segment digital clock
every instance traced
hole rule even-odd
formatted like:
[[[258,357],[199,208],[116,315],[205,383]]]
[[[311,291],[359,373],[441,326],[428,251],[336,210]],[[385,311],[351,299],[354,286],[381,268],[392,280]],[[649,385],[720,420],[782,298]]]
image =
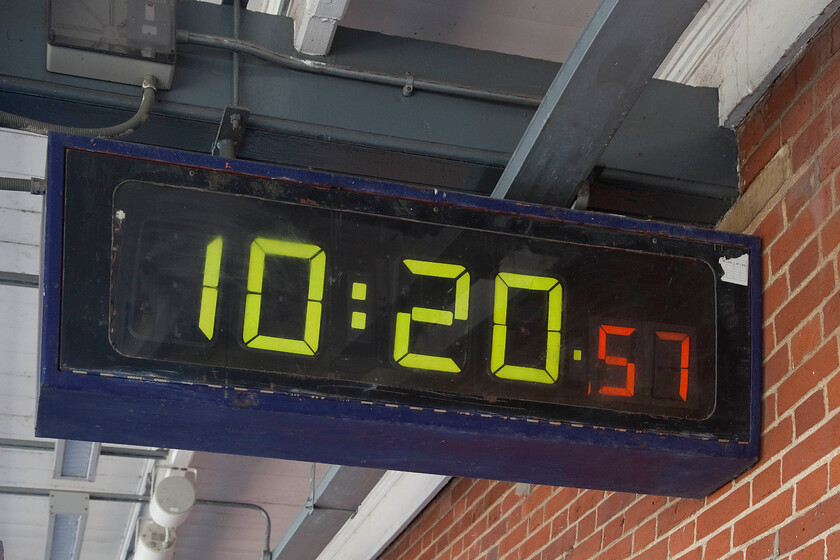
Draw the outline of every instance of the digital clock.
[[[347,209],[344,201],[332,208],[130,180],[116,186],[113,195],[110,340],[117,352],[128,357],[291,374],[306,378],[355,382],[391,390],[428,391],[472,398],[489,411],[508,401],[540,403],[530,414],[555,419],[563,416],[545,405],[568,405],[637,412],[666,417],[707,418],[715,407],[716,363],[715,272],[702,259],[594,245],[585,235],[558,240],[372,214]]]
[[[757,458],[758,408],[758,246],[753,238],[389,184],[55,134],[51,139],[46,221],[44,313],[38,435],[243,453],[461,475],[681,495],[701,495],[735,475]],[[675,468],[682,474],[669,480],[660,475]]]

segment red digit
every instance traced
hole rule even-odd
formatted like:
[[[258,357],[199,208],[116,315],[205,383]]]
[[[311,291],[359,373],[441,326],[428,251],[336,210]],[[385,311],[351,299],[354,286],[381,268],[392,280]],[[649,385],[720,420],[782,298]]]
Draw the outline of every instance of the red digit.
[[[687,396],[689,368],[689,348],[690,346],[689,335],[686,333],[665,331],[656,331],[656,335],[662,340],[681,342],[680,367],[680,379],[679,394],[683,401],[687,401]]]
[[[599,393],[607,395],[633,397],[635,388],[635,363],[628,362],[627,358],[615,356],[608,356],[606,353],[606,345],[607,335],[628,336],[634,332],[634,328],[609,325],[601,325],[599,329],[598,350],[598,358],[604,361],[607,365],[626,366],[626,382],[624,387],[606,386],[599,388]]]

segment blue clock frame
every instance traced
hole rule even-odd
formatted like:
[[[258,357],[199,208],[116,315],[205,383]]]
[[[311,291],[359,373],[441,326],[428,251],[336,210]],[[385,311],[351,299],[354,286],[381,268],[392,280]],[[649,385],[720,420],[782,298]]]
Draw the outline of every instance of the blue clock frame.
[[[761,369],[760,244],[755,237],[493,199],[466,194],[380,182],[111,141],[53,134],[49,141],[44,228],[40,373],[36,432],[38,436],[178,448],[484,478],[689,497],[704,497],[745,470],[759,459]],[[746,317],[740,319],[748,330],[746,346],[737,350],[742,355],[746,427],[742,437],[726,438],[712,432],[604,425],[591,422],[553,421],[517,414],[491,414],[462,405],[415,406],[384,400],[238,386],[158,378],[123,366],[62,368],[61,352],[66,212],[66,154],[72,150],[200,170],[329,187],[353,193],[372,194],[403,200],[613,231],[640,232],[647,235],[739,249],[748,256]]]

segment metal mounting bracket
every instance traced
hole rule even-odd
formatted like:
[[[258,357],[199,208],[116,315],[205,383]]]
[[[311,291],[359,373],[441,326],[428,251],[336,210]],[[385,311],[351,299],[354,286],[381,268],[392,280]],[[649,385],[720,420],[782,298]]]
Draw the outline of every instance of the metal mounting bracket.
[[[220,122],[216,137],[212,147],[211,154],[221,156],[227,158],[235,158],[242,140],[244,136],[246,127],[251,111],[243,107],[228,105],[225,110]]]

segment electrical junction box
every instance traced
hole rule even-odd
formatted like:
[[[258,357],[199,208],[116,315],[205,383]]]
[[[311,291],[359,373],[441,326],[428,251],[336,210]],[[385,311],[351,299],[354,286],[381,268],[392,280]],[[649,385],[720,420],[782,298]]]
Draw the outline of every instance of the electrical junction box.
[[[160,89],[170,89],[173,77],[175,60],[175,0],[50,0],[48,18],[47,71],[140,86],[145,75],[154,75]]]

